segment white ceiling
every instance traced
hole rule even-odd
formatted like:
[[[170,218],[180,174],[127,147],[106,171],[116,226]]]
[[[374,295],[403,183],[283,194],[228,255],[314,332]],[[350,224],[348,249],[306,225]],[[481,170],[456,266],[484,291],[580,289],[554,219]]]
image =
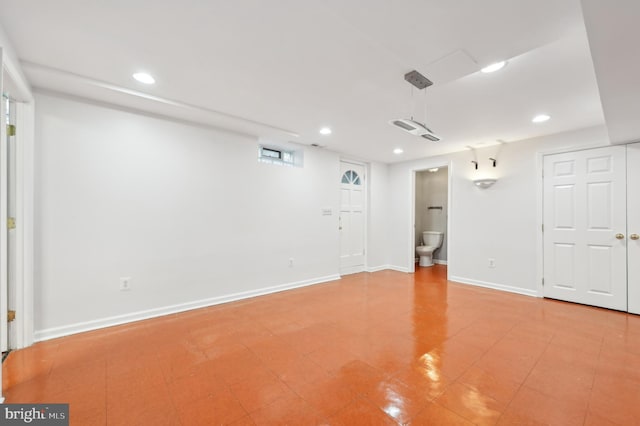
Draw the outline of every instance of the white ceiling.
[[[151,112],[279,140],[308,144],[317,143],[348,156],[390,163],[459,150],[500,140],[508,142],[602,124],[604,119],[579,0],[539,0],[535,2],[507,0],[315,0],[210,0],[171,2],[140,0],[80,1],[0,0],[0,25],[5,29],[24,65],[25,72],[34,86]],[[410,135],[390,126],[387,121],[413,115],[444,139],[436,144]],[[402,76],[415,68],[436,83],[424,91],[413,90]],[[131,73],[144,69],[154,75],[158,84],[147,87],[131,79]],[[508,66],[492,75],[477,72],[484,65],[507,58]],[[532,116],[545,112],[553,118],[544,124],[531,124]],[[319,136],[318,129],[326,124],[334,129],[331,136]],[[400,156],[391,153],[398,146],[406,151]]]
[[[593,60],[595,68],[610,140],[614,143],[624,143],[640,141],[640,51],[639,47],[640,35],[640,1],[630,0],[607,2],[600,0],[582,0],[585,20],[588,26],[589,43],[594,56]]]

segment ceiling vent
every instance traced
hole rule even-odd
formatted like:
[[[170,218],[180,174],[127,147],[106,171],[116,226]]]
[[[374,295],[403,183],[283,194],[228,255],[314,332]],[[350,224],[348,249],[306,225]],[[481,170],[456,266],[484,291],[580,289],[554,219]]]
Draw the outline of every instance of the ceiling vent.
[[[414,121],[413,117],[404,119],[400,118],[389,121],[390,124],[399,128],[415,136],[421,137],[428,140],[436,142],[441,140],[441,138],[432,132],[426,125],[415,120]],[[405,80],[420,90],[422,90],[434,84],[428,79],[417,71],[414,70],[404,75]]]

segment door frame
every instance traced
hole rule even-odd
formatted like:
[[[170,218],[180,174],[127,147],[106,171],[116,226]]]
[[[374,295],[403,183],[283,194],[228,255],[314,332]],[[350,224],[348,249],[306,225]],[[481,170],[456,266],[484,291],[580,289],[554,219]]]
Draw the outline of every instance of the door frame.
[[[544,235],[543,231],[544,215],[544,157],[550,155],[573,152],[588,150],[612,146],[611,144],[605,143],[598,143],[579,146],[570,146],[539,151],[536,154],[536,230],[536,297],[544,298],[544,286],[543,282],[544,272]]]
[[[452,216],[453,200],[452,193],[453,165],[453,161],[443,162],[437,163],[427,166],[422,165],[411,169],[410,173],[411,185],[410,195],[409,224],[408,233],[409,237],[408,258],[408,273],[415,273],[415,225],[416,191],[416,176],[418,172],[422,172],[432,168],[436,168],[447,167],[447,182],[448,186],[447,191],[447,207],[448,217]],[[450,278],[451,265],[456,262],[451,257],[451,249],[452,233],[451,221],[447,217],[447,228],[446,232],[447,244],[447,279]]]
[[[0,93],[10,92],[16,111],[15,160],[15,174],[16,195],[15,204],[16,232],[15,255],[15,297],[13,301],[17,314],[12,326],[15,339],[12,349],[21,349],[34,343],[34,298],[33,281],[34,259],[34,115],[34,99],[30,88],[20,69],[7,50],[0,47]],[[5,273],[7,265],[6,250],[3,249],[0,258],[2,269],[0,280],[0,328],[4,333],[7,329],[7,278]],[[7,248],[7,191],[2,189],[0,197],[0,245]],[[4,123],[4,113],[5,105],[3,100],[1,109],[3,122],[0,128],[0,140],[3,152],[6,152],[6,127]],[[8,171],[7,162],[3,160],[0,164],[1,185],[5,185]],[[0,34],[0,43],[4,41]]]
[[[364,171],[363,182],[363,211],[364,225],[363,236],[364,254],[363,267],[361,272],[369,271],[368,258],[368,212],[369,188],[368,180],[370,172],[369,163],[344,157],[340,157],[338,167],[339,171],[337,180],[338,184],[338,193],[340,196],[340,184],[342,176],[340,164],[343,163],[347,163],[357,165],[363,167]],[[338,271],[340,276],[347,275],[341,272],[340,258],[341,248],[340,246],[341,242],[340,234],[338,234]],[[338,212],[338,218],[337,222],[339,223],[340,213],[340,205],[338,205],[337,214]]]
[[[639,253],[638,242],[629,239],[631,234],[637,233],[640,228],[640,221],[633,219],[637,216],[630,213],[635,213],[640,208],[640,204],[630,196],[631,193],[638,194],[632,190],[637,190],[640,186],[640,182],[633,179],[636,176],[630,176],[629,170],[632,168],[629,166],[632,161],[640,156],[640,141],[626,144],[627,187],[627,226],[626,230],[627,240],[627,278],[628,282],[627,291],[627,312],[633,314],[640,315],[640,283],[629,285],[633,282],[633,278],[640,277],[640,266],[635,263],[630,263],[629,260]],[[630,199],[633,204],[630,205]]]

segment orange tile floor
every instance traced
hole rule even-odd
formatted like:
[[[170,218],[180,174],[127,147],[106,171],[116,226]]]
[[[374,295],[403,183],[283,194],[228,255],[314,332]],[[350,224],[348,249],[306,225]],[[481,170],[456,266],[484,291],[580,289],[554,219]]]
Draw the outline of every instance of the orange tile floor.
[[[72,425],[316,425],[377,425],[530,424],[575,425],[640,424],[640,316],[484,289],[446,281],[446,267],[436,266],[408,274],[389,271],[351,275],[334,282],[44,342],[10,354],[3,366],[6,402],[69,402]]]

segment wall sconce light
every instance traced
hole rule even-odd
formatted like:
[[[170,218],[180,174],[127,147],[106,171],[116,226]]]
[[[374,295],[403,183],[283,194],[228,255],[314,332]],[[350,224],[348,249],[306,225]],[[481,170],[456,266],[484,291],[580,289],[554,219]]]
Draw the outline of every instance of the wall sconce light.
[[[485,189],[491,187],[495,182],[496,184],[497,179],[475,179],[477,180],[473,180],[473,182],[478,188]]]
[[[472,161],[474,160],[471,161],[475,166],[476,171],[478,168],[478,162],[476,161]]]
[[[493,167],[496,167],[496,159],[492,158],[489,158],[489,160],[493,162]]]

